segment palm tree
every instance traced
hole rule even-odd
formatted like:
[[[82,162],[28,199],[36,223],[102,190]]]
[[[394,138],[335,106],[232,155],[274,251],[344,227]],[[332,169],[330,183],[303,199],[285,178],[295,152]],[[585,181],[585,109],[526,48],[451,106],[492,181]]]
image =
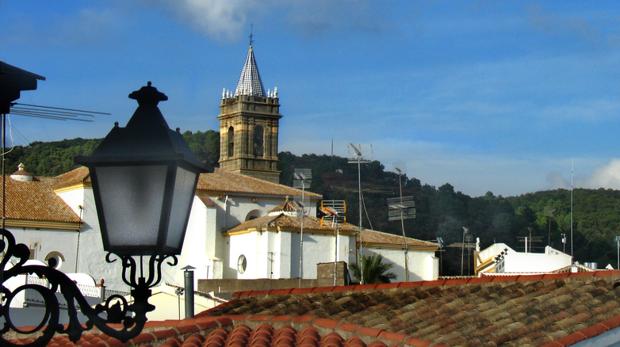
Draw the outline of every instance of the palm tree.
[[[362,255],[360,261],[362,265],[364,275],[362,284],[383,283],[389,283],[391,279],[395,279],[396,275],[388,271],[392,268],[393,264],[383,263],[383,257],[378,254],[367,255],[369,256]],[[362,279],[359,264],[351,264],[350,267],[355,278]]]

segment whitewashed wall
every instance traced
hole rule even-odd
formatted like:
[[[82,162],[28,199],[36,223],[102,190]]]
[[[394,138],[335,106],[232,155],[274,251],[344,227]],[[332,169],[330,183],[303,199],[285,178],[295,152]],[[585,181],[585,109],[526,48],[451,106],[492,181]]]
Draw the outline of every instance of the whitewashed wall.
[[[485,261],[500,254],[502,251],[506,250],[504,257],[504,264],[503,273],[514,272],[518,273],[525,272],[551,272],[571,265],[572,261],[571,256],[567,254],[548,246],[545,247],[544,253],[534,253],[518,252],[503,243],[496,243],[483,250],[479,254],[480,261]],[[491,267],[482,272],[488,271]]]
[[[438,278],[439,260],[432,251],[418,251],[410,250],[408,253],[408,259],[409,281],[434,280]],[[394,282],[406,281],[404,265],[404,251],[400,250],[375,248],[366,248],[363,254],[377,254],[381,255],[386,263],[392,264],[391,272],[396,275],[396,279],[392,280]]]
[[[571,265],[571,256],[548,246],[545,249],[545,253],[530,253],[516,252],[509,248],[507,255],[504,256],[504,272],[549,272],[563,268]]]
[[[207,271],[209,271],[210,259],[207,249],[208,241],[209,237],[213,238],[214,235],[209,235],[207,226],[209,222],[208,217],[208,209],[199,198],[194,197],[189,218],[181,253],[178,257],[178,262],[177,266],[164,266],[163,282],[180,286],[184,286],[184,272],[182,268],[189,265],[194,267],[194,284],[196,288],[198,279],[207,279]]]
[[[299,276],[299,234],[287,232],[253,232],[244,234],[229,236],[229,255],[226,268],[226,278],[252,279],[261,278],[295,278]],[[333,262],[335,255],[335,236],[305,233],[304,241],[303,277],[309,279],[317,278],[316,267],[318,263]],[[354,236],[340,235],[338,248],[339,250],[338,261],[350,261],[351,246],[354,242]],[[240,255],[244,255],[247,260],[247,270],[242,274],[237,272],[237,262]]]
[[[107,263],[105,259],[107,253],[103,249],[103,245],[97,217],[97,213],[92,188],[85,188],[83,191],[83,200],[81,205],[83,206],[82,216],[83,222],[80,233],[78,263],[78,272],[88,273],[98,281],[103,278],[107,288],[126,291],[128,287],[122,280],[121,266],[120,259],[112,263]],[[62,199],[67,195],[61,194]],[[79,194],[75,194],[71,196],[79,196]],[[71,201],[67,204],[71,205]]]
[[[13,228],[8,228],[15,237],[17,243],[23,243],[32,249],[31,258],[45,262],[46,256],[52,252],[57,252],[61,254],[64,260],[59,269],[65,272],[76,272],[76,262],[78,231],[69,231],[49,229]]]

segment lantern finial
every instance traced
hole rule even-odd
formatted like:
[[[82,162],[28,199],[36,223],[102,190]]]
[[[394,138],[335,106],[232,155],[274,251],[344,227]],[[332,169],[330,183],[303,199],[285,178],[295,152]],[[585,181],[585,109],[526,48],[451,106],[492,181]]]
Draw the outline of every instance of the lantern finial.
[[[140,89],[129,94],[129,98],[137,100],[138,104],[141,106],[145,105],[156,106],[161,101],[165,101],[169,99],[165,94],[158,91],[157,88],[153,87],[151,81],[148,81],[146,86],[141,87]]]

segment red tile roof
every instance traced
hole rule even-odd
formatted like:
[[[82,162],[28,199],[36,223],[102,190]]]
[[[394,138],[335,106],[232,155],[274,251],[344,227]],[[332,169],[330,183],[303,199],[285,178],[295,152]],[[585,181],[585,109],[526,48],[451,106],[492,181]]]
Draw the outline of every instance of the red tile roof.
[[[234,194],[251,196],[262,195],[278,197],[290,197],[301,196],[302,191],[288,186],[267,181],[245,175],[229,172],[219,171],[217,172],[201,174],[197,186],[197,190],[205,192],[212,196],[223,194]],[[60,189],[84,183],[90,184],[89,170],[85,167],[79,167],[75,169],[60,175],[56,177],[55,189]],[[322,196],[305,190],[305,195],[308,199],[317,201]]]
[[[620,289],[613,289],[614,281],[620,279],[620,271],[600,271],[591,273],[476,278],[419,282],[406,282],[375,285],[304,289],[292,289],[288,295],[273,291],[237,292],[236,299],[201,314],[205,316],[247,316],[262,317],[266,321],[285,315],[295,320],[310,321],[312,325],[330,328],[344,336],[346,329],[372,336],[389,345],[396,339],[416,341],[421,344],[444,343],[448,345],[482,345],[486,344],[525,345],[542,345],[554,342],[564,345],[569,341],[579,341],[613,328],[620,327]]]
[[[6,176],[6,203],[7,225],[12,226],[29,226],[45,228],[79,229],[80,218],[66,205],[62,199],[55,194],[53,187],[55,179],[46,177],[39,177],[32,181],[16,181]],[[2,196],[0,193],[0,205],[2,202]],[[0,176],[0,185],[2,179]]]
[[[600,271],[591,273],[475,278],[353,286],[294,289],[287,291],[257,291],[236,293],[233,300],[202,313],[191,319],[176,321],[149,322],[142,334],[125,344],[93,332],[85,334],[77,344],[83,346],[358,346],[434,346],[451,345],[566,346],[620,327],[620,289],[614,289],[613,284],[620,276],[620,271]],[[65,336],[55,336],[49,346],[72,346]]]
[[[214,195],[230,193],[235,193],[241,195],[264,195],[280,197],[293,197],[302,195],[302,191],[288,186],[267,181],[241,174],[223,171],[217,171],[212,173],[207,173],[201,174],[198,183],[197,190],[204,190]],[[321,195],[307,191],[304,192],[307,199],[314,200],[321,199]]]
[[[365,247],[389,248],[396,249],[403,249],[403,236],[392,234],[375,230],[367,229],[363,229],[361,235],[361,241]],[[415,239],[416,238],[406,237],[407,243],[409,249],[423,249],[436,250],[440,247],[437,243]]]
[[[228,230],[227,233],[234,233],[254,231],[269,231],[276,232],[282,230],[299,232],[301,228],[300,218],[296,216],[292,216],[284,212],[277,214],[271,213],[267,215],[244,222]],[[308,216],[304,216],[304,232],[324,234],[334,235],[337,230],[329,224],[321,224],[320,220],[316,218]],[[351,224],[346,223],[338,225],[338,229],[341,234],[353,235],[357,233],[358,228]]]
[[[287,317],[280,319],[276,317],[244,316],[232,316],[228,318],[200,317],[177,321],[149,322],[141,334],[126,343],[121,342],[111,337],[98,333],[93,332],[84,334],[78,342],[74,344],[65,335],[56,335],[47,346],[53,347],[70,346],[138,346],[185,347],[206,346],[210,347],[231,346],[252,346],[259,347],[276,346],[280,347],[291,346],[311,347],[315,346],[356,347],[388,347],[381,340],[396,342],[401,341],[405,338],[397,334],[385,334],[381,336],[374,331],[366,332],[362,326],[348,332],[341,334],[330,328],[329,319],[322,322],[313,318],[307,322],[296,322]],[[33,340],[21,339],[13,342],[29,342]],[[309,324],[317,320],[316,326]]]

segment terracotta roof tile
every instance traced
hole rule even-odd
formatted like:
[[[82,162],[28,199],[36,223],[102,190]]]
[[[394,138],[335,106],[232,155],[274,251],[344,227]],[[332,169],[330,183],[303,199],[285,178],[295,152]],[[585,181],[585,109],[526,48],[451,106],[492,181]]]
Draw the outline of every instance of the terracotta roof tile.
[[[54,189],[59,189],[68,187],[80,184],[90,183],[90,178],[88,168],[81,166],[77,168],[62,174],[55,177]]]
[[[240,195],[262,195],[282,197],[288,196],[292,197],[301,195],[301,190],[287,186],[236,173],[221,171],[201,174],[198,181],[197,190],[202,191],[212,196],[221,194],[232,193],[236,193]],[[58,176],[56,178],[54,189],[59,189],[85,183],[90,183],[90,179],[88,169],[82,166]],[[305,196],[310,199],[317,200],[322,196],[305,190]]]
[[[391,248],[396,247],[400,249],[403,248],[403,237],[398,235],[367,229],[362,229],[361,238],[362,243],[378,247],[382,246]],[[419,240],[411,237],[406,237],[407,245],[412,248],[427,247],[435,249],[439,248],[439,244],[432,242]]]
[[[302,323],[339,332],[344,337],[353,332],[357,337],[369,336],[388,344],[407,340],[423,345],[427,342],[470,345],[485,342],[516,345],[541,345],[553,340],[570,341],[583,339],[620,325],[620,319],[613,321],[614,317],[620,317],[620,306],[617,302],[620,289],[613,289],[612,282],[620,276],[618,271],[604,273],[576,274],[566,274],[545,279],[545,276],[516,276],[499,279],[495,278],[444,280],[416,283],[405,283],[379,287],[375,285],[364,286],[332,287],[322,291],[306,291],[292,290],[291,294],[269,292],[267,296],[238,298],[224,308],[210,311],[209,315],[256,314],[288,315],[295,311],[294,323]]]
[[[514,276],[511,281],[496,281],[490,278],[463,283],[463,279],[436,281],[417,286],[399,285],[380,288],[372,286],[329,287],[331,291],[294,293],[297,291],[263,291],[254,296],[239,296],[228,303],[202,313],[192,319],[180,321],[149,322],[143,333],[132,341],[137,345],[206,346],[374,346],[505,345],[562,346],[584,340],[620,326],[620,307],[617,303],[620,289],[613,289],[613,281],[620,278],[620,271],[603,274],[592,273],[588,276],[565,274],[560,278],[545,279],[539,276]],[[90,332],[77,343],[82,346],[110,342],[108,338]],[[56,336],[50,345],[67,346],[68,342],[65,336]]]
[[[53,187],[55,179],[47,177],[41,177],[31,181],[16,181],[10,178],[6,178],[6,194],[7,198],[6,209],[9,225],[18,221],[24,221],[44,223],[48,222],[73,223],[76,230],[79,226],[80,218],[66,205],[62,199],[55,194]],[[0,193],[0,205],[2,202],[2,197]]]
[[[206,191],[216,195],[220,193],[236,193],[241,195],[245,194],[254,195],[258,194],[265,195],[286,197],[301,196],[302,191],[291,187],[263,180],[245,175],[229,172],[217,171],[212,173],[207,173],[201,174],[198,184],[197,189]],[[317,200],[321,198],[321,195],[311,192],[305,191],[305,196],[310,199]]]
[[[230,233],[240,232],[252,230],[265,231],[271,231],[275,232],[284,229],[288,231],[300,231],[301,227],[300,218],[295,216],[291,216],[284,213],[278,214],[270,214],[244,222],[226,231]],[[304,232],[328,234],[334,234],[336,231],[331,224],[321,224],[320,220],[316,218],[308,216],[304,216]],[[339,232],[346,234],[352,234],[357,233],[357,227],[347,223],[338,225]]]

